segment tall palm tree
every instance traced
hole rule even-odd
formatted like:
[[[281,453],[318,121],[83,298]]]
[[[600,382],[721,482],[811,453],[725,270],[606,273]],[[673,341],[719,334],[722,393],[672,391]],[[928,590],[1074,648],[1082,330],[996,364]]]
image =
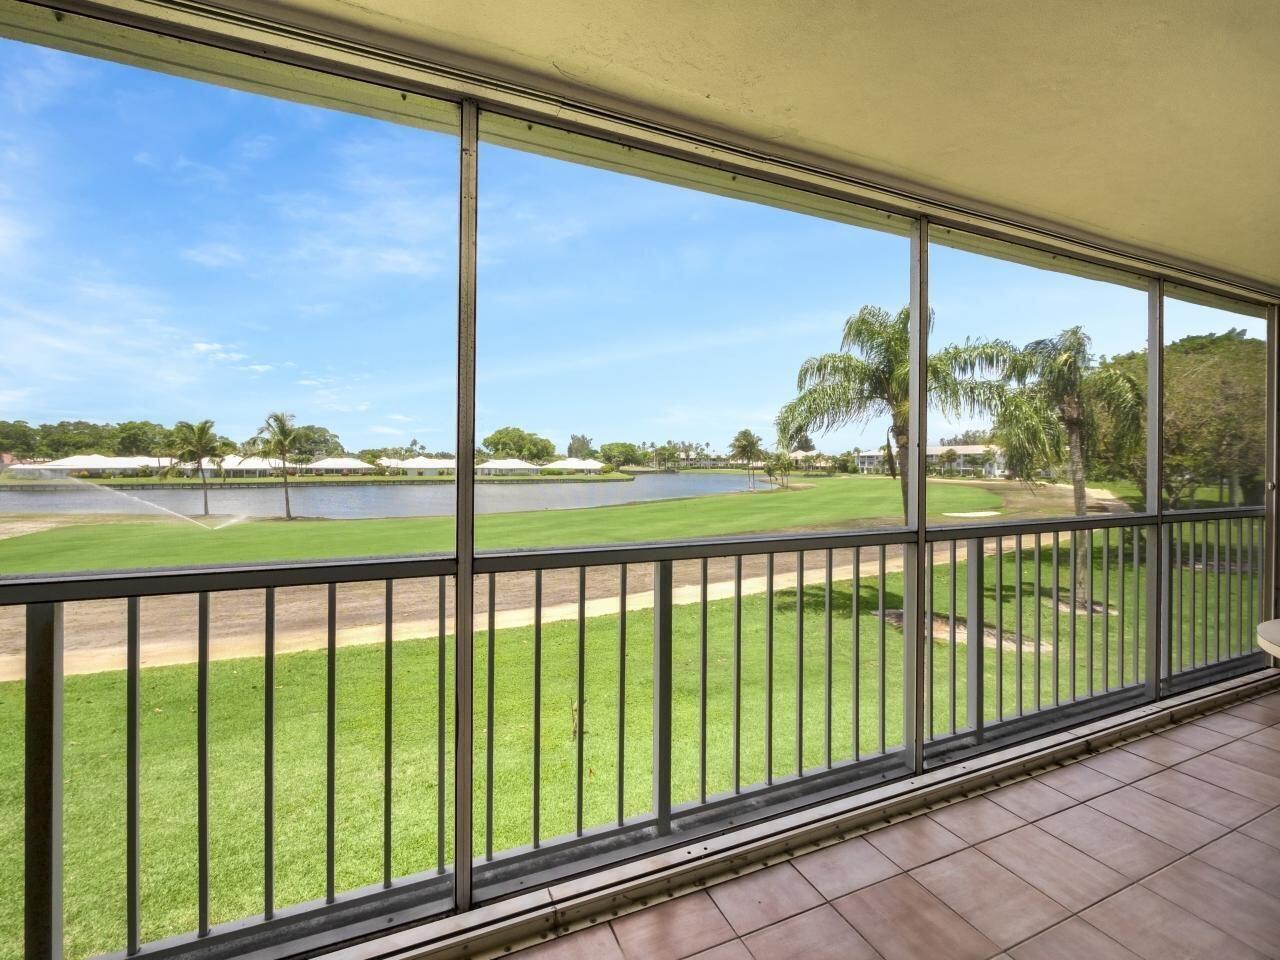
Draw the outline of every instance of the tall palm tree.
[[[288,462],[294,457],[303,438],[295,425],[294,415],[282,412],[273,412],[268,416],[256,435],[249,442],[249,448],[270,458],[279,459],[281,466],[281,471],[284,487],[285,519],[292,519],[288,485]]]
[[[203,505],[203,513],[207,517],[210,512],[209,507],[207,478],[204,463],[205,459],[219,459],[229,451],[231,444],[216,434],[213,420],[206,419],[193,424],[187,421],[178,421],[172,430],[170,439],[172,456],[178,461],[195,463],[202,483]]]
[[[1091,350],[1091,339],[1080,326],[1070,327],[1053,337],[1037,340],[1009,353],[1003,368],[1011,386],[999,406],[993,433],[1005,452],[1010,474],[1028,480],[1039,471],[1065,462],[1072,487],[1074,513],[1079,516],[1086,515],[1085,463],[1087,439],[1094,434],[1095,415],[1104,411],[1112,421],[1116,435],[1131,436],[1141,429],[1144,404],[1142,389],[1130,375],[1114,368],[1095,365]]]
[[[797,396],[783,407],[776,420],[781,437],[793,438],[802,433],[823,433],[851,424],[863,424],[884,415],[890,419],[886,457],[890,475],[900,477],[904,516],[908,497],[909,390],[910,374],[910,309],[905,307],[894,314],[869,304],[845,321],[840,350],[807,359],[797,375]],[[1001,385],[980,375],[999,371],[1011,352],[1006,344],[973,340],[961,345],[949,346],[929,356],[927,386],[928,403],[946,413],[956,415],[995,410],[1002,394]]]
[[[754,490],[754,464],[763,458],[762,438],[748,429],[743,429],[738,432],[730,442],[729,454],[731,459],[745,462],[748,474],[750,487]]]

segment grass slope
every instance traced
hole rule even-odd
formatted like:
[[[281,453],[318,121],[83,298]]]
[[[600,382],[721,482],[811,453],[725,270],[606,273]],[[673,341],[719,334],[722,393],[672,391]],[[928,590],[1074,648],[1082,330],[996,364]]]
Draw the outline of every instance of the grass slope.
[[[402,519],[244,522],[215,531],[180,522],[79,524],[0,540],[0,574],[130,568],[452,552],[454,529],[452,517]],[[901,522],[899,483],[888,477],[815,478],[810,489],[761,491],[590,508],[481,515],[477,519],[477,545],[482,549],[541,547],[689,538],[801,529],[837,529],[874,519]],[[1000,508],[1000,498],[978,487],[942,484],[930,487],[930,510],[965,512]]]

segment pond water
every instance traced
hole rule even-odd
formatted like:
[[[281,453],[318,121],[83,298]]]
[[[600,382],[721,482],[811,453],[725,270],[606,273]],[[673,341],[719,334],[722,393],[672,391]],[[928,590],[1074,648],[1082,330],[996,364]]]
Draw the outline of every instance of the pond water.
[[[632,481],[496,483],[478,483],[475,490],[477,513],[494,513],[599,506],[747,491],[748,479],[743,475],[688,472],[675,474],[639,474]],[[90,514],[94,513],[195,516],[202,513],[201,488],[118,490],[82,481],[57,481],[40,490],[0,490],[0,514]],[[346,519],[451,515],[454,508],[454,487],[450,484],[399,484],[337,485],[301,484],[290,487],[290,500],[294,516]],[[209,483],[210,510],[213,514],[246,517],[271,517],[283,515],[283,490],[279,487],[262,488]]]

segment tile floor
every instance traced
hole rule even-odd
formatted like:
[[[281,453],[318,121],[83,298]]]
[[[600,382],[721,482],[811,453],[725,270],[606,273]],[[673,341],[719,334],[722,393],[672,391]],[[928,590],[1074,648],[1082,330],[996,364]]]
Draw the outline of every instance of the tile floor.
[[[1280,692],[1271,693],[978,796],[963,799],[877,830],[554,939],[517,953],[521,960],[821,960],[934,960],[1085,960],[1280,958]]]

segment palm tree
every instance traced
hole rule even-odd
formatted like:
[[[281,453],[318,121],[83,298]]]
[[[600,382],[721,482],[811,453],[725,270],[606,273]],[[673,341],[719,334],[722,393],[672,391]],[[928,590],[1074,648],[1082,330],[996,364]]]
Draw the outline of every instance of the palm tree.
[[[875,417],[887,416],[890,421],[886,454],[890,475],[900,477],[904,516],[908,497],[909,390],[910,374],[910,309],[904,307],[895,315],[869,304],[845,321],[840,351],[810,358],[803,363],[797,378],[798,396],[783,407],[777,419],[780,436],[793,439],[802,433],[827,432],[851,424],[865,424]],[[975,375],[999,371],[1009,354],[1008,345],[974,340],[958,346],[949,346],[929,357],[927,385],[928,402],[949,415],[994,410],[1001,395],[1001,385]]]
[[[999,405],[994,434],[1004,451],[1011,475],[1030,480],[1037,472],[1066,462],[1073,492],[1073,505],[1076,516],[1086,515],[1085,461],[1087,437],[1094,434],[1094,417],[1101,411],[1111,419],[1118,436],[1130,436],[1140,430],[1144,406],[1142,390],[1131,376],[1115,368],[1095,365],[1090,351],[1091,339],[1079,325],[1051,337],[1031,342],[1020,350],[1012,350],[1005,364],[1005,375],[1013,385]]]
[[[210,512],[209,508],[207,478],[204,463],[205,459],[219,459],[229,451],[231,443],[215,434],[214,421],[206,419],[194,424],[187,421],[178,421],[171,432],[171,446],[172,456],[178,461],[195,463],[202,483],[203,503],[203,512],[206,517]]]
[[[295,454],[302,439],[295,424],[293,413],[274,412],[268,415],[263,425],[249,443],[251,449],[268,457],[278,459],[281,465],[281,472],[284,485],[285,518],[292,520],[288,486],[288,463]]]
[[[749,478],[749,485],[754,491],[754,464],[763,457],[762,439],[747,428],[738,432],[730,442],[729,452],[731,459],[745,462]]]

